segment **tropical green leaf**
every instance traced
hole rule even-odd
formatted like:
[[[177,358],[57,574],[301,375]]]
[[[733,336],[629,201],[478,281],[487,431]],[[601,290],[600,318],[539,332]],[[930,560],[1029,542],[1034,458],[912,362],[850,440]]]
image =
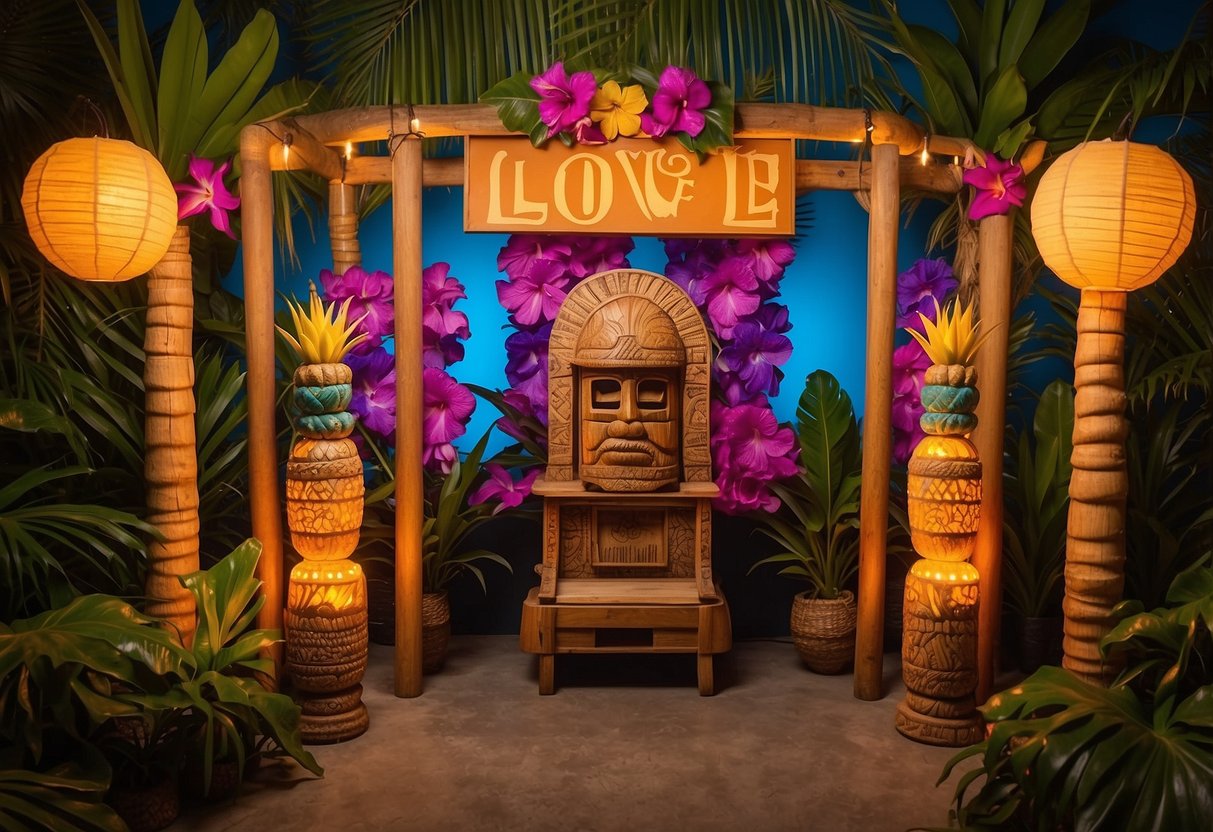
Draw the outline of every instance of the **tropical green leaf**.
[[[955,45],[940,33],[923,26],[911,25],[906,27],[911,37],[918,43],[920,48],[944,77],[966,114],[976,114],[978,110],[978,92],[970,69],[962,55]]]
[[[35,832],[39,830],[60,830],[78,832],[125,832],[127,826],[103,800],[110,785],[109,773],[103,763],[96,771],[86,769],[75,763],[66,763],[44,772],[18,769],[0,770],[0,826],[11,832]]]
[[[131,129],[134,141],[141,147],[154,151],[156,138],[154,133],[146,132],[149,125],[142,120],[142,114],[132,96],[130,88],[124,76],[122,61],[113,46],[105,29],[84,0],[76,0],[98,50],[111,77],[115,94]]]
[[[135,120],[132,124],[136,134],[147,137],[155,135],[156,115],[154,102],[157,85],[157,75],[151,56],[150,46],[137,0],[121,0],[118,4],[118,53],[122,72]]]
[[[806,470],[806,478],[813,491],[827,508],[827,518],[833,515],[829,509],[843,481],[854,469],[859,456],[858,428],[850,398],[830,373],[818,369],[808,376],[797,409],[798,439],[801,452],[801,461]]]
[[[958,25],[960,48],[971,64],[976,67],[979,59],[978,51],[981,37],[982,16],[981,9],[975,0],[948,0],[948,4]]]
[[[161,62],[157,104],[157,139],[156,154],[172,181],[180,179],[186,170],[187,154],[193,148],[186,144],[187,127],[190,112],[202,95],[207,77],[208,55],[206,36],[201,19],[192,0],[181,0],[168,33]]]
[[[1000,73],[984,97],[976,131],[973,137],[975,143],[982,148],[992,147],[995,139],[1009,126],[1025,112],[1027,105],[1027,90],[1016,66],[1009,66]]]
[[[1090,8],[1090,0],[1066,0],[1032,35],[1017,62],[1026,87],[1033,90],[1052,72],[1077,41],[1087,26]]]
[[[998,68],[1002,70],[1017,64],[1024,50],[1037,31],[1037,27],[1044,9],[1045,0],[1015,0],[1007,16],[999,47]]]
[[[503,124],[507,129],[528,135],[533,145],[537,147],[542,146],[549,138],[547,126],[540,119],[538,108],[539,97],[531,87],[529,83],[533,75],[526,72],[518,72],[485,91],[479,98],[480,102],[494,105]]]
[[[991,82],[1000,71],[998,61],[1006,11],[1006,0],[985,0],[982,10],[977,66],[978,70],[978,85],[983,93],[983,100],[990,98]]]
[[[187,112],[185,124],[178,128],[183,132],[178,145],[206,158],[230,152],[230,144],[221,147],[217,141],[230,142],[231,131],[246,121],[247,115],[273,70],[278,51],[278,36],[276,20],[268,11],[260,10],[235,43],[224,55],[219,64],[206,80],[202,93]]]
[[[266,599],[256,593],[262,584],[255,576],[256,565],[262,550],[261,542],[251,537],[213,567],[180,578],[181,583],[195,597],[198,613],[198,628],[194,638],[193,652],[199,668],[203,670],[224,671],[235,662],[249,657],[246,645],[239,640]]]
[[[705,127],[695,138],[681,132],[675,133],[676,138],[687,148],[701,155],[734,145],[733,130],[734,103],[732,89],[718,82],[708,82],[711,95],[711,105],[704,111]]]

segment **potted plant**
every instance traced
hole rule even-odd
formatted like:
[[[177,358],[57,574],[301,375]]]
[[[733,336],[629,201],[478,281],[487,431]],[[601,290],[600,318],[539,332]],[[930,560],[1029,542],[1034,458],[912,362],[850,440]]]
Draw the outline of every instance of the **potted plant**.
[[[168,686],[167,680],[182,672],[190,657],[177,640],[154,619],[141,615],[123,600],[102,594],[77,597],[65,606],[7,624],[0,623],[0,771],[0,828],[42,828],[49,816],[66,829],[118,828],[119,822],[113,809],[99,801],[109,792],[109,804],[121,806],[123,785],[150,786],[142,813],[164,825],[176,817],[176,783],[171,763],[139,721],[137,729],[129,718],[140,714],[137,706],[123,699],[118,690]],[[116,719],[129,728],[127,745],[131,757],[103,756]],[[157,741],[174,736],[168,723],[153,732]]]
[[[1100,642],[1104,658],[1125,661],[1125,668],[1108,689],[1093,685],[1058,667],[1044,666],[1022,683],[991,698],[981,710],[991,726],[988,739],[959,753],[944,766],[941,783],[961,761],[978,756],[981,766],[966,773],[957,785],[951,816],[964,830],[1206,829],[1213,808],[1213,680],[1213,571],[1207,557],[1175,578],[1167,595],[1167,606],[1145,613],[1139,601],[1122,602],[1115,610],[1122,621]]]
[[[860,501],[861,463],[859,431],[851,399],[831,374],[819,369],[808,376],[797,409],[796,430],[800,453],[800,466],[796,477],[771,485],[782,504],[775,513],[757,512],[750,515],[762,532],[781,546],[782,550],[755,563],[750,570],[769,564],[783,565],[778,574],[809,582],[809,588],[795,596],[791,617],[791,631],[799,653],[811,670],[820,673],[840,673],[853,661],[856,620],[855,596],[848,586],[858,569],[858,518]]]
[[[1003,476],[1009,509],[1004,516],[1004,582],[1007,604],[1018,620],[1019,669],[1030,674],[1044,664],[1059,664],[1061,655],[1061,596],[1069,499],[1070,461],[1074,415],[1074,395],[1071,386],[1057,379],[1042,392],[1035,411],[1031,439],[1027,430],[1021,432]]]

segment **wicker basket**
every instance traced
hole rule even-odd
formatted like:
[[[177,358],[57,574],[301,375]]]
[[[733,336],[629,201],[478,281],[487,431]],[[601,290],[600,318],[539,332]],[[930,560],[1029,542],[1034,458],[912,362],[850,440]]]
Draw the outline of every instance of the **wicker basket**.
[[[438,671],[444,664],[447,654],[450,636],[450,610],[447,592],[424,593],[422,597],[422,667],[424,674]]]
[[[174,777],[166,776],[154,785],[131,789],[113,786],[105,799],[132,832],[156,832],[172,824],[180,814],[180,802],[177,783]]]
[[[806,591],[795,596],[791,614],[791,632],[798,652],[810,670],[822,674],[837,674],[846,670],[852,663],[854,656],[856,624],[856,609],[854,593],[845,590],[837,600],[810,599]]]

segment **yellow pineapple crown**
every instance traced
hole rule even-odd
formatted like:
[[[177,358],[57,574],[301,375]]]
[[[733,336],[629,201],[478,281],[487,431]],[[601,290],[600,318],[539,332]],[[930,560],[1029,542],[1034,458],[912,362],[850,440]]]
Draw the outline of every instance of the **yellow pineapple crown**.
[[[968,366],[972,364],[978,350],[990,333],[978,334],[979,323],[974,320],[974,306],[970,304],[961,309],[958,300],[941,309],[935,298],[936,321],[932,321],[921,312],[917,313],[924,324],[925,334],[907,327],[906,331],[920,344],[933,363],[939,365],[959,365]]]
[[[302,305],[292,298],[287,298],[287,303],[294,324],[295,336],[281,327],[276,327],[289,345],[297,352],[304,363],[313,364],[338,363],[354,347],[368,338],[366,333],[353,335],[366,314],[347,324],[349,306],[353,298],[348,298],[338,307],[336,301],[326,304],[321,301],[314,284],[309,284],[309,309],[305,312]]]

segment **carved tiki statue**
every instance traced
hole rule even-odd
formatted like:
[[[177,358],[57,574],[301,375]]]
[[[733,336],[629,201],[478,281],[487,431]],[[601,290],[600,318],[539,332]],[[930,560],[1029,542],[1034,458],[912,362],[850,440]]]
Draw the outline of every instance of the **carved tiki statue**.
[[[718,492],[711,478],[708,432],[710,345],[703,320],[684,290],[662,276],[634,270],[618,270],[589,277],[569,293],[554,323],[549,354],[549,465],[533,490],[544,497],[544,550],[540,584],[524,605],[522,648],[541,654],[541,690],[551,693],[550,660],[557,652],[696,652],[700,656],[700,692],[711,692],[711,655],[730,647],[728,611],[711,578],[711,500]]]

